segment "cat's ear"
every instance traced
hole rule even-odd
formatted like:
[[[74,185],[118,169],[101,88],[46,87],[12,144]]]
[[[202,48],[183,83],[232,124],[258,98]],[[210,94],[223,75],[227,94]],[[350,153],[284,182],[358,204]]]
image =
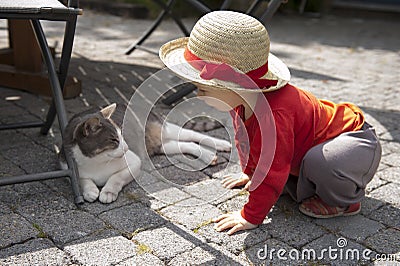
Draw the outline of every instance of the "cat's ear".
[[[96,117],[94,117],[87,119],[84,123],[82,128],[83,132],[83,135],[86,137],[91,133],[98,131],[101,126],[100,119]]]
[[[102,114],[104,118],[109,119],[110,119],[113,113],[115,112],[116,108],[116,103],[112,103],[114,104],[109,105],[106,107],[100,110],[100,111]]]

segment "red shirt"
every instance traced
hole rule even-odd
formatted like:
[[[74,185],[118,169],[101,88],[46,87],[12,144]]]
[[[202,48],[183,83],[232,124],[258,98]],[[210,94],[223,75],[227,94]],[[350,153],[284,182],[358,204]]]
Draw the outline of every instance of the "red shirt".
[[[244,106],[239,106],[231,111],[235,133],[235,141],[243,171],[252,178],[252,186],[256,175],[261,181],[255,189],[251,188],[248,202],[241,211],[242,216],[249,222],[255,224],[262,223],[281,193],[290,173],[298,176],[302,160],[307,151],[314,146],[339,135],[344,132],[360,130],[364,122],[364,118],[361,109],[350,103],[335,104],[329,101],[318,99],[310,93],[289,84],[279,90],[262,94],[265,98],[259,97],[252,116],[244,122]]]

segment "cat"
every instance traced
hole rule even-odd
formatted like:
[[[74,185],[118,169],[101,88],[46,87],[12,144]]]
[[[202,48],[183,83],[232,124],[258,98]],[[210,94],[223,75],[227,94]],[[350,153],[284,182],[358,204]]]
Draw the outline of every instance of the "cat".
[[[144,151],[150,156],[157,154],[176,154],[185,153],[193,155],[206,163],[215,164],[217,160],[215,153],[197,144],[200,142],[219,151],[231,151],[231,145],[228,141],[208,136],[190,129],[183,128],[171,123],[164,123],[159,116],[151,112],[147,120],[144,137],[145,141],[145,148],[139,146],[140,141],[136,141],[135,136],[129,135],[135,145],[130,149],[122,135],[121,128],[124,107],[120,105],[116,113],[117,105],[113,103],[99,110],[91,109],[73,116],[67,125],[63,139],[63,152],[69,152],[76,161],[80,178],[79,179],[84,199],[89,202],[93,202],[98,199],[101,203],[110,203],[116,200],[121,189],[139,175]],[[65,160],[61,153],[60,161],[62,168],[66,169]]]

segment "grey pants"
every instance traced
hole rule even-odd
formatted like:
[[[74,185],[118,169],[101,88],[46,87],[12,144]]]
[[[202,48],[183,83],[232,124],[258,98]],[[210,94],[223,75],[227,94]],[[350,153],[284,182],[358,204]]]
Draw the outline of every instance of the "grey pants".
[[[357,131],[343,133],[335,138],[315,146],[308,151],[303,159],[299,177],[290,176],[286,185],[286,189],[293,199],[299,202],[314,195],[317,195],[330,206],[344,207],[361,201],[365,194],[365,187],[370,182],[377,170],[381,157],[381,147],[373,127],[365,123],[361,129]]]

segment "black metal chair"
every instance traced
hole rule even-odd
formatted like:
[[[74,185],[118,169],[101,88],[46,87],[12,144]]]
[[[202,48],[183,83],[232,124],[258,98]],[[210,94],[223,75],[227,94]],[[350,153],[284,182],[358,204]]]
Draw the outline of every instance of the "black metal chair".
[[[70,61],[75,32],[77,19],[78,15],[82,14],[82,10],[79,7],[79,0],[69,0],[66,5],[57,0],[0,0],[0,19],[21,19],[29,21],[32,25],[37,38],[44,61],[47,68],[52,94],[52,103],[48,111],[46,121],[38,121],[0,125],[0,130],[22,128],[41,127],[41,134],[47,134],[57,115],[62,136],[68,121],[63,98],[63,89],[65,82]],[[72,157],[66,154],[68,169],[47,172],[0,178],[0,186],[5,185],[64,177],[70,177],[72,188],[75,197],[74,199],[77,204],[83,203],[83,198],[79,187],[78,178],[79,176],[75,161]],[[41,25],[40,20],[59,21],[64,21],[66,24],[61,57],[59,66],[57,70],[43,30]]]

